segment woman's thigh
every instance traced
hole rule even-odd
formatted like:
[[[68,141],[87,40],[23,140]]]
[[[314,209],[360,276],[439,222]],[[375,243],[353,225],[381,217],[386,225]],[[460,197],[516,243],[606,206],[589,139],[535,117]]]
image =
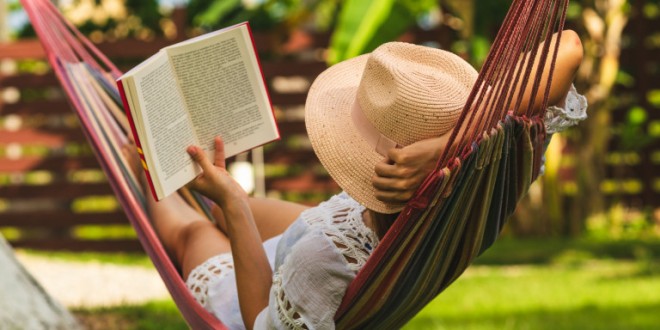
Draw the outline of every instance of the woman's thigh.
[[[262,242],[281,234],[297,219],[301,212],[309,208],[309,206],[280,200],[265,198],[250,198],[249,202],[251,210],[261,237]],[[219,207],[215,204],[212,209],[214,217],[218,220],[218,227],[224,232],[226,232],[225,220]]]
[[[179,244],[182,246],[179,258],[183,278],[186,279],[192,270],[203,263],[210,258],[219,254],[231,252],[230,242],[225,234],[216,228],[214,224],[208,221],[197,221],[186,225],[180,232]]]

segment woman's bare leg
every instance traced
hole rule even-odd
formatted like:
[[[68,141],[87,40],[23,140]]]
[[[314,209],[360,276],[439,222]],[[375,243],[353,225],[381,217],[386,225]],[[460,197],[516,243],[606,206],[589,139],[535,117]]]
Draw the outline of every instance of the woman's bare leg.
[[[301,204],[273,199],[263,198],[250,198],[249,203],[258,230],[262,240],[264,241],[281,234],[297,219],[301,212],[310,207]],[[216,218],[218,227],[221,231],[226,232],[226,223],[221,209],[215,204],[213,204],[212,211],[215,218]]]
[[[226,235],[216,228],[214,224],[207,220],[182,199],[178,194],[171,195],[158,202],[150,194],[146,193],[147,206],[152,223],[156,232],[169,255],[180,268],[185,280],[193,269],[211,257],[222,253],[231,252],[229,240]],[[140,167],[139,159],[133,146],[126,146],[123,151],[125,156],[129,161],[134,172],[140,179],[142,187],[146,187],[144,173]]]

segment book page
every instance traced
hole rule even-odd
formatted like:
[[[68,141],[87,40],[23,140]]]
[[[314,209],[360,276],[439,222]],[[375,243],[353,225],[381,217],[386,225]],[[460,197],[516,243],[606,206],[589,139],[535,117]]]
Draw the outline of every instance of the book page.
[[[131,83],[135,85],[133,90],[140,106],[140,112],[134,115],[134,120],[139,133],[146,134],[139,137],[144,151],[147,165],[152,174],[157,176],[154,183],[160,182],[161,186],[158,193],[165,197],[193,179],[200,171],[186,151],[187,147],[197,143],[184,103],[180,95],[172,69],[164,53],[159,58],[155,59],[149,70],[144,69],[134,73]]]
[[[246,24],[234,28],[222,30],[197,39],[192,43],[185,43],[166,48],[173,66],[201,147],[209,152],[214,149],[213,138],[218,135],[223,137],[227,157],[276,139],[278,134],[265,88]]]

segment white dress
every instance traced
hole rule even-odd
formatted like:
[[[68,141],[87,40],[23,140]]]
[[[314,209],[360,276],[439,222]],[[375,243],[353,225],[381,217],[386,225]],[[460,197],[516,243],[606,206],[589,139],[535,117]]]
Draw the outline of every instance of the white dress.
[[[378,236],[364,224],[362,216],[365,208],[345,193],[341,193],[314,208],[308,209],[281,235],[264,242],[264,247],[274,273],[268,306],[257,316],[254,329],[334,329],[334,316],[346,289],[378,244]],[[225,253],[209,259],[190,273],[186,283],[196,300],[217,317],[230,329],[245,329],[239,307],[235,275],[231,253]],[[547,133],[553,134],[573,125],[586,118],[586,99],[572,87],[564,104],[558,107],[549,107],[545,120]]]
[[[264,243],[268,258],[274,270],[273,283],[271,288],[269,306],[260,313],[255,323],[255,329],[334,329],[334,314],[340,303],[347,287],[364,264],[378,243],[378,238],[372,230],[365,226],[362,215],[366,208],[344,193],[340,193],[316,207],[305,210],[293,224],[281,235],[273,238]],[[187,284],[194,296],[203,306],[217,317],[230,329],[244,329],[239,307],[235,276],[231,253],[226,253],[211,258],[201,265],[195,268],[188,277]]]

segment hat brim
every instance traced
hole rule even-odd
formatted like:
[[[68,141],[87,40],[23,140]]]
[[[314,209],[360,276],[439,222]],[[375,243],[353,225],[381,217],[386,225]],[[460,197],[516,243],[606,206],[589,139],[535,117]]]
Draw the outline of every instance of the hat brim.
[[[329,68],[316,78],[309,91],[305,107],[305,119],[307,131],[314,150],[321,163],[341,188],[359,203],[371,210],[381,213],[390,214],[403,210],[404,204],[391,204],[382,202],[376,199],[372,181],[375,165],[383,160],[384,156],[375,151],[375,147],[371,145],[361,136],[352,120],[351,111],[356,98],[357,91],[368,57],[368,53],[337,64]]]

